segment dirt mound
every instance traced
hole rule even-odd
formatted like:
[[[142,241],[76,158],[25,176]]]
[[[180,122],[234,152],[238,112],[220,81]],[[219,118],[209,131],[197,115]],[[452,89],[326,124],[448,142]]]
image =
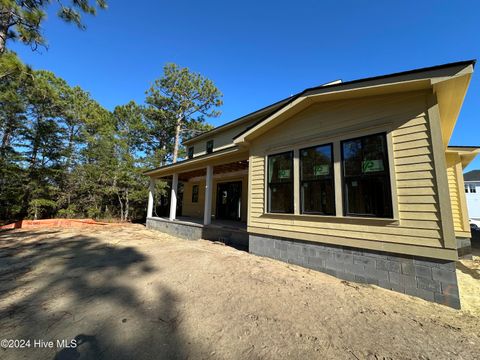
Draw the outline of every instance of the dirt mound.
[[[99,222],[92,219],[44,219],[40,220],[22,220],[2,226],[0,226],[0,230],[12,229],[29,228],[57,227],[63,227],[67,228],[72,227],[79,227],[93,225],[123,225],[120,223],[113,223]]]

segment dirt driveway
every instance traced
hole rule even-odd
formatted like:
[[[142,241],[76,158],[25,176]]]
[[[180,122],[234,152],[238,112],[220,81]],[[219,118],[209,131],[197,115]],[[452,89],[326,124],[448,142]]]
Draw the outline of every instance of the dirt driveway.
[[[375,287],[345,282],[324,274],[253,255],[206,241],[185,241],[147,230],[140,225],[121,227],[108,226],[73,229],[58,229],[18,230],[0,233],[0,339],[30,339],[30,347],[22,349],[0,348],[0,359],[281,359],[472,359],[480,357],[480,313],[456,310]],[[68,348],[56,340],[77,341],[77,348]],[[46,348],[49,340],[54,342],[53,348]]]

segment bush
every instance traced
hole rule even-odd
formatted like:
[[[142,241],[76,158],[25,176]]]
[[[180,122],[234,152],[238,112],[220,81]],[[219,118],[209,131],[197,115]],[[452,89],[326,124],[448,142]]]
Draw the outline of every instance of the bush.
[[[74,218],[78,216],[78,211],[76,205],[72,204],[65,209],[62,209],[58,210],[57,215],[57,217],[64,218]]]

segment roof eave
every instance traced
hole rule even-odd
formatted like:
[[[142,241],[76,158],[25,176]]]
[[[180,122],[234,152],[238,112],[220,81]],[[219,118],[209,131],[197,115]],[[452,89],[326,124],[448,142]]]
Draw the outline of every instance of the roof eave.
[[[336,84],[329,86],[308,89],[297,96],[295,100],[288,103],[265,119],[249,129],[241,133],[234,138],[234,143],[237,145],[248,144],[254,137],[264,133],[260,129],[289,110],[308,99],[315,98],[315,102],[327,96],[340,98],[343,95],[347,94],[355,96],[365,96],[364,93],[369,91],[373,94],[376,89],[379,93],[388,89],[396,89],[417,84],[424,87],[435,90],[434,86],[438,88],[443,84],[453,79],[457,79],[457,84],[464,85],[455,105],[461,107],[468,86],[469,78],[467,82],[458,79],[471,76],[475,62],[474,60],[448,64],[435,67],[421,69],[400,73]],[[448,117],[448,121],[456,120],[456,115],[457,117],[460,109],[450,109],[452,115]]]
[[[480,152],[480,147],[476,146],[448,146],[446,153],[454,154],[458,154],[459,157],[462,164],[462,168],[465,169],[476,157]]]
[[[194,143],[215,135],[218,133],[240,125],[245,122],[247,122],[253,118],[269,111],[271,111],[277,107],[281,106],[285,103],[289,101],[293,96],[291,96],[264,107],[241,117],[226,123],[222,125],[193,137],[187,140],[183,141],[183,145],[190,145]]]

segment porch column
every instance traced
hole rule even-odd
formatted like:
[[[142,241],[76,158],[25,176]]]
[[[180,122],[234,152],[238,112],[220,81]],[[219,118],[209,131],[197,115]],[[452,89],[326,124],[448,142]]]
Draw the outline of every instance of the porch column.
[[[169,220],[174,220],[176,217],[177,197],[178,179],[178,173],[174,173],[172,179],[171,189],[170,208]]]
[[[204,225],[207,225],[211,223],[211,216],[212,202],[213,170],[213,166],[209,165],[206,169],[206,178],[205,193],[204,214]]]
[[[155,183],[155,179],[151,178],[150,179],[148,197],[147,216],[147,218],[152,217],[153,215],[154,195]]]

